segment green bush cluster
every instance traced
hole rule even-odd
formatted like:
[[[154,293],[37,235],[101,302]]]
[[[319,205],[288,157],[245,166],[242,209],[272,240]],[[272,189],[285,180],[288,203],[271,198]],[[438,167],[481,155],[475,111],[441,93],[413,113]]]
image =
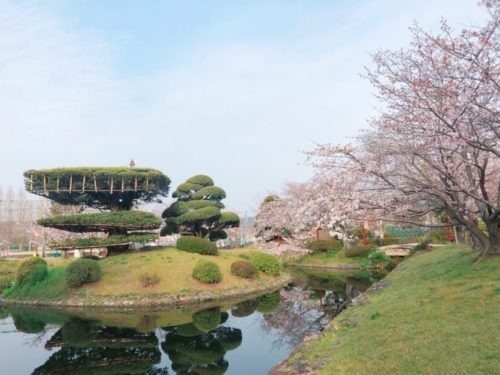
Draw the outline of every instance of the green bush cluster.
[[[56,243],[51,243],[50,247],[54,249],[61,248],[67,248],[71,247],[80,248],[85,248],[89,247],[102,246],[102,247],[119,244],[124,244],[136,242],[139,243],[155,241],[158,237],[158,233],[137,233],[139,234],[123,235],[112,235],[108,237],[99,237],[81,238],[71,239],[63,241]]]
[[[17,284],[21,287],[27,285],[34,285],[42,281],[47,277],[48,273],[48,267],[46,261],[41,258],[36,257],[32,257],[22,262],[19,266],[16,272],[16,280]]]
[[[269,254],[263,253],[254,253],[250,255],[250,262],[256,266],[259,270],[270,275],[277,276],[280,272],[280,265],[278,259],[274,256]]]
[[[176,246],[178,249],[190,252],[203,254],[204,255],[218,255],[218,249],[214,243],[204,238],[192,236],[182,236],[176,241]]]
[[[37,224],[48,227],[62,225],[79,225],[84,226],[89,225],[114,226],[121,227],[134,228],[155,229],[161,225],[162,221],[159,217],[151,213],[140,211],[114,211],[112,212],[106,212],[66,215],[59,215],[42,218],[37,221]]]
[[[319,251],[338,250],[342,249],[343,247],[343,243],[341,240],[331,239],[329,240],[315,240],[310,242],[305,246],[309,249],[315,252]]]
[[[1,276],[0,279],[0,293],[11,286],[14,279],[13,277],[3,276]]]
[[[69,287],[75,288],[80,286],[86,283],[98,281],[101,276],[101,269],[98,261],[90,259],[79,259],[74,261],[67,267],[66,272],[66,281]]]
[[[370,262],[372,267],[378,267],[376,268],[384,267],[391,262],[391,257],[380,251],[374,251],[369,254],[368,258]]]
[[[250,262],[245,260],[237,260],[231,264],[231,273],[235,275],[243,278],[252,279],[256,278],[258,274],[258,270],[256,266]]]
[[[372,251],[377,250],[371,245],[355,245],[348,248],[345,248],[344,251],[346,257],[356,257],[365,256],[369,254]]]
[[[222,281],[222,275],[220,271],[219,267],[216,263],[209,261],[199,261],[195,266],[192,272],[192,277],[195,279],[205,283],[216,283]]]

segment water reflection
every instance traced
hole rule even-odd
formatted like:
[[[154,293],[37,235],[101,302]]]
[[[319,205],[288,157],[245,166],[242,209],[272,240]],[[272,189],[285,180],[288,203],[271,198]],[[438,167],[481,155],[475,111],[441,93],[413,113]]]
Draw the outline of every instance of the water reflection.
[[[261,325],[262,331],[275,330],[280,334],[274,343],[277,347],[284,346],[293,347],[299,344],[305,337],[322,331],[329,322],[356,298],[366,291],[373,282],[382,278],[383,274],[374,274],[366,272],[350,273],[312,270],[290,269],[294,277],[294,283],[281,291],[281,302],[273,312],[265,314]]]
[[[158,348],[158,340],[154,332],[141,333],[133,329],[110,327],[104,327],[96,322],[72,318],[61,327],[45,344],[45,348],[49,350],[53,348],[60,347],[44,364],[34,370],[32,374],[143,374],[153,370],[153,366],[160,362],[161,354]]]
[[[0,337],[0,350],[9,344],[4,337],[15,327],[14,333],[21,332],[29,342],[29,348],[20,345],[16,350],[23,353],[34,348],[43,353],[30,369],[33,374],[220,374],[228,373],[249,374],[264,372],[282,360],[305,336],[321,331],[330,320],[369,287],[378,276],[366,273],[353,274],[294,270],[294,283],[281,290],[231,305],[194,310],[146,311],[141,313],[130,311],[102,311],[87,309],[63,311],[59,310],[6,307],[0,310],[0,324],[9,326]],[[6,367],[16,368],[14,361]],[[29,361],[32,356],[23,354]],[[258,372],[253,371],[260,365]]]
[[[216,309],[202,311],[193,316],[193,323],[165,329],[166,333],[165,339],[161,346],[163,350],[168,356],[172,363],[171,368],[178,374],[224,374],[227,370],[229,365],[228,361],[224,359],[226,352],[238,348],[242,342],[242,331],[237,328],[233,328],[225,326],[218,326],[226,321],[228,317],[228,313],[221,313]],[[216,317],[218,321],[214,329],[208,330],[213,327]]]

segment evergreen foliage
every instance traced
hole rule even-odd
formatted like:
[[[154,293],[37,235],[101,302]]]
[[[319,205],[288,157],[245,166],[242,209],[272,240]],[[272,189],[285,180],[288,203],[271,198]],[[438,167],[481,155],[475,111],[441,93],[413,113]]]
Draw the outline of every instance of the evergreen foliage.
[[[274,256],[269,254],[263,253],[254,253],[250,255],[250,262],[256,266],[259,270],[270,275],[275,276],[279,275],[280,271],[280,265],[278,259]]]
[[[243,278],[252,279],[256,278],[258,274],[258,270],[256,266],[250,262],[245,260],[240,260],[233,262],[231,265],[231,273],[235,275]]]
[[[98,261],[90,259],[79,259],[74,261],[67,267],[66,272],[66,281],[69,287],[75,288],[80,286],[86,283],[98,281],[101,276],[101,269]]]
[[[192,272],[192,277],[195,279],[200,281],[204,283],[216,283],[222,281],[222,275],[220,271],[219,267],[216,263],[209,261],[199,261],[195,266]]]
[[[123,228],[140,230],[147,229],[157,229],[161,224],[161,219],[153,214],[141,211],[115,211],[113,212],[105,212],[81,214],[52,216],[39,219],[37,223],[43,226],[79,232],[85,232],[90,230],[95,231],[106,231],[113,228]]]
[[[159,228],[162,223],[161,219],[150,213],[138,211],[130,211],[137,202],[151,202],[159,196],[167,196],[170,182],[169,178],[159,171],[151,168],[119,167],[73,167],[36,170],[29,170],[24,173],[26,190],[32,193],[43,196],[53,201],[57,204],[79,206],[82,211],[89,206],[105,212],[64,215],[57,215],[39,219],[38,224],[47,227],[79,233],[92,232],[105,232],[108,238],[97,237],[64,241],[52,244],[54,248],[62,249],[99,247],[104,246],[108,247],[108,253],[114,250],[127,250],[131,242],[149,242],[156,238],[155,233],[128,233],[132,231],[154,230]]]
[[[207,238],[212,241],[227,238],[224,228],[238,227],[240,220],[237,214],[230,212],[220,212],[224,207],[221,201],[226,197],[226,193],[222,188],[215,186],[213,181],[209,176],[201,175],[197,175],[190,178],[183,183],[179,185],[172,195],[177,200],[164,210],[162,217],[165,219],[166,225],[162,230],[161,235],[168,235],[177,233],[190,234],[194,236]]]
[[[159,195],[167,196],[169,188],[170,179],[158,170],[150,168],[106,167],[71,167],[69,168],[60,168],[36,170],[29,170],[24,173],[26,190],[45,197],[64,205],[82,205],[102,209],[111,209],[115,207],[122,209],[130,209],[136,201],[151,202]]]
[[[218,250],[215,244],[206,239],[193,236],[182,236],[177,240],[176,245],[178,249],[190,252],[199,253],[205,255],[218,255]]]
[[[47,277],[48,273],[48,267],[46,261],[41,258],[36,257],[32,257],[22,262],[19,266],[16,272],[16,282],[19,287],[22,287],[28,285],[34,285],[42,281]]]
[[[158,238],[158,233],[135,233],[137,234],[125,235],[113,235],[106,238],[102,237],[81,238],[63,241],[56,243],[51,243],[50,247],[54,249],[83,248],[102,247],[117,245],[122,245],[132,243],[141,243],[153,241]]]

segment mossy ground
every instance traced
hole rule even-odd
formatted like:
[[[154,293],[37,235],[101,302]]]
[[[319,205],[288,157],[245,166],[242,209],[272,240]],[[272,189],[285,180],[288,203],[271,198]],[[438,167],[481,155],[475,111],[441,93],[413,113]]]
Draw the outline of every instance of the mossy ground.
[[[244,279],[231,274],[230,269],[232,263],[236,260],[241,260],[240,254],[249,254],[253,250],[222,250],[218,256],[209,256],[186,252],[173,248],[161,248],[155,250],[125,253],[108,257],[99,261],[102,271],[102,277],[100,281],[82,286],[76,289],[69,289],[64,279],[65,268],[74,259],[49,259],[49,275],[47,279],[36,285],[29,288],[8,290],[5,296],[10,298],[44,300],[62,300],[67,298],[80,296],[89,299],[93,297],[105,297],[109,296],[121,298],[163,295],[187,295],[208,292],[206,293],[223,294],[228,290],[241,289],[242,291],[251,286],[261,285],[274,278],[261,272],[256,280]],[[215,284],[205,284],[192,278],[191,274],[196,263],[201,260],[209,260],[217,263],[223,276],[223,280]],[[151,286],[145,286],[141,279],[143,274],[156,275],[158,282]]]
[[[333,325],[318,339],[307,342],[296,352],[274,374],[288,374],[300,368],[320,374],[497,374],[500,367],[500,343],[498,338],[500,315],[500,257],[490,257],[475,263],[476,254],[464,247],[448,247],[416,255],[400,265],[381,284],[365,297],[363,301],[349,308],[335,320]]]

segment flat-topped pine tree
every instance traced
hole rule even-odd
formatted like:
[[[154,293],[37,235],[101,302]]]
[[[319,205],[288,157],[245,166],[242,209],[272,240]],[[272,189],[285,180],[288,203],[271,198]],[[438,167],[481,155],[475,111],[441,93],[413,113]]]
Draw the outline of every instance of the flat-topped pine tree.
[[[157,230],[162,223],[161,219],[150,213],[139,211],[130,211],[137,202],[150,202],[157,200],[159,196],[167,196],[169,188],[170,179],[158,170],[149,168],[115,167],[73,167],[36,170],[29,170],[24,173],[26,190],[34,194],[42,196],[62,205],[79,205],[85,208],[93,208],[102,211],[95,213],[85,213],[69,215],[60,215],[43,218],[38,220],[38,224],[43,226],[78,233],[99,232],[106,233],[105,237],[100,236],[68,240],[58,243],[50,244],[52,248],[65,250],[72,249],[105,247],[116,250],[128,249],[130,242],[148,242],[157,238],[157,233],[150,230]]]

